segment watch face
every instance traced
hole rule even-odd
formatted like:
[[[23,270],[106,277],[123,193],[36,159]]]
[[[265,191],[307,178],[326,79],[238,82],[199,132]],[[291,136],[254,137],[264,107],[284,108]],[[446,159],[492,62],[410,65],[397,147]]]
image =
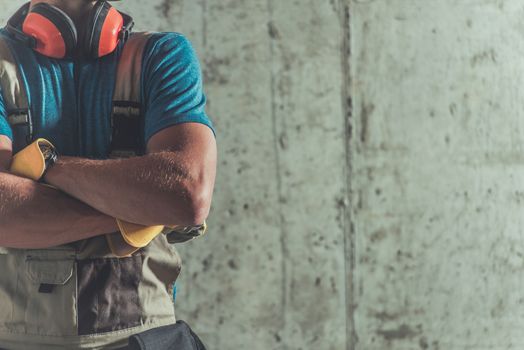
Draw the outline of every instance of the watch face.
[[[45,160],[51,159],[54,153],[54,147],[51,146],[47,144],[39,144],[39,147],[43,155]]]
[[[41,141],[38,145],[43,156],[44,157],[45,165],[46,170],[50,167],[56,162],[58,155],[56,149],[53,145],[47,143],[43,143]]]

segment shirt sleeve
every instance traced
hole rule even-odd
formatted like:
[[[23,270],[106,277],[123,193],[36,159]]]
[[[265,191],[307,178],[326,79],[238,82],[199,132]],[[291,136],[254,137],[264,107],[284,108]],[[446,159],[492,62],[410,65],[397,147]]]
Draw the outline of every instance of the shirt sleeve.
[[[142,84],[142,96],[145,107],[145,143],[157,132],[169,126],[187,122],[196,122],[204,124],[211,128],[215,132],[212,122],[205,112],[206,98],[203,91],[201,68],[196,54],[190,42],[183,35],[176,33],[160,33],[154,35],[150,40],[144,54]]]
[[[8,136],[13,142],[13,135],[12,130],[7,120],[7,115],[6,108],[5,108],[3,95],[1,89],[0,90],[0,135],[3,135]]]

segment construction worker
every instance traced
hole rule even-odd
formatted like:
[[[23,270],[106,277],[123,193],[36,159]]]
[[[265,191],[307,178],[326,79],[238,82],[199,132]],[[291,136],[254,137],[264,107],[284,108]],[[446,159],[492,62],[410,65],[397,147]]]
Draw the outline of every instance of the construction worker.
[[[206,113],[199,62],[189,41],[179,33],[132,33],[133,19],[104,1],[68,0],[34,0],[19,9],[0,32],[0,248],[0,349],[203,349],[203,345],[186,324],[175,319],[172,289],[182,266],[173,244],[189,240],[202,234],[209,211],[215,179],[217,153],[213,126]]]

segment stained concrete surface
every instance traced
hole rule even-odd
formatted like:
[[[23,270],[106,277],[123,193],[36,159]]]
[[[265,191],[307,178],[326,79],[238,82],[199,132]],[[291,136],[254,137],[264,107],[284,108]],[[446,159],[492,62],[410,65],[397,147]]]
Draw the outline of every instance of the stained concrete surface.
[[[201,60],[209,103],[208,112],[215,122],[220,152],[218,177],[207,238],[179,247],[185,264],[178,286],[177,316],[191,323],[211,349],[331,349],[335,350],[432,349],[524,349],[522,337],[524,251],[522,247],[523,155],[523,111],[521,105],[523,70],[524,3],[519,0],[280,0],[154,0],[143,2],[134,0],[114,4],[135,16],[138,30],[179,31],[190,38]],[[0,0],[2,22],[22,2]]]
[[[522,94],[523,70],[524,3],[517,1],[466,0],[462,1],[413,1],[409,0],[361,1],[351,2],[351,93],[354,111],[351,156],[352,219],[354,223],[355,255],[352,303],[358,305],[355,312],[356,349],[523,349],[522,329],[524,309],[522,293],[524,265],[522,230],[523,123]]]

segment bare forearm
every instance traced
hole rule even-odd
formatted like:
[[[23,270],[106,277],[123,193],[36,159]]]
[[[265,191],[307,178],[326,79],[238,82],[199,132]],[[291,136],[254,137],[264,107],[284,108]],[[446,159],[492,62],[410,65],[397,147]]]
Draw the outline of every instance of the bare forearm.
[[[103,234],[118,231],[114,219],[65,194],[60,191],[29,180],[6,173],[0,173],[0,246],[16,248],[44,248],[67,243]]]
[[[184,159],[182,154],[174,152],[161,152],[139,157],[124,159],[92,160],[70,157],[61,157],[45,176],[47,182],[104,213],[127,221],[145,225],[176,225],[191,224],[199,218],[195,218],[195,188],[199,181],[200,174],[194,174],[182,165],[188,163],[188,159]]]

